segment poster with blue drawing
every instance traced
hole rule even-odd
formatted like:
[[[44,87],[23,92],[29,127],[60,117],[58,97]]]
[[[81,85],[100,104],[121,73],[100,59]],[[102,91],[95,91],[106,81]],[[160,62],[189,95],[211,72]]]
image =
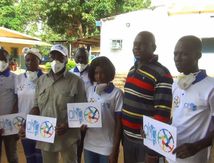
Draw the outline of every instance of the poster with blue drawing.
[[[46,142],[50,143],[54,143],[55,133],[56,122],[56,118],[48,117],[41,116],[27,115],[26,126],[26,137],[30,139]]]
[[[143,116],[143,129],[146,136],[146,137],[144,140],[144,145],[157,152],[169,159],[173,160],[174,162],[176,159],[176,155],[171,153],[174,152],[172,151],[176,148],[177,136],[177,132],[176,128],[172,126],[153,119],[149,117],[145,116]]]
[[[101,103],[97,102],[92,102],[94,103],[69,103],[67,104],[68,122],[70,128],[78,128],[82,126],[84,124],[85,126],[86,124],[88,128],[97,128],[102,127],[102,123],[101,108]]]
[[[17,134],[20,128],[24,123],[26,118],[26,114],[21,113],[17,113],[15,114],[9,114],[1,116],[0,117],[0,128],[4,129],[3,136]]]

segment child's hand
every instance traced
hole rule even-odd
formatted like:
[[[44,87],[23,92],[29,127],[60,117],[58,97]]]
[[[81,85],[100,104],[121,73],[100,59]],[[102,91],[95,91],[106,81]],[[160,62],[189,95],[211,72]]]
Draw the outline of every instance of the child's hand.
[[[146,135],[143,129],[143,127],[141,127],[140,132],[142,138],[146,138]]]

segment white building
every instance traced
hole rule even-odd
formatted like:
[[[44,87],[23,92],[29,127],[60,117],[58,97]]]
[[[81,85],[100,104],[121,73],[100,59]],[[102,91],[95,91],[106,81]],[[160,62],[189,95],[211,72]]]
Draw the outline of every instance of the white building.
[[[214,7],[212,11],[206,12],[199,9],[195,11],[179,13],[180,12],[169,13],[169,8],[165,7],[159,7],[153,10],[147,9],[123,14],[112,17],[102,19],[101,34],[100,55],[104,55],[111,59],[114,64],[116,68],[117,73],[127,73],[130,68],[134,63],[134,59],[132,51],[133,41],[136,35],[141,31],[150,31],[155,35],[157,47],[155,54],[159,54],[159,61],[168,68],[173,75],[177,75],[178,74],[174,64],[173,55],[174,47],[176,43],[179,38],[185,35],[193,35],[197,36],[201,38],[204,45],[203,53],[202,57],[199,62],[200,68],[207,70],[208,74],[214,75]]]

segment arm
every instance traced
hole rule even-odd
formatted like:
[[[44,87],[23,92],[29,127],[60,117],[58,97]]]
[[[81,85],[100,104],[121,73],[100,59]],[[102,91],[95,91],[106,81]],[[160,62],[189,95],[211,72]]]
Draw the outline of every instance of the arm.
[[[158,80],[155,86],[154,101],[155,114],[154,114],[153,118],[162,122],[169,123],[170,123],[170,118],[172,103],[172,86],[173,80],[169,72],[165,72],[167,73],[165,74],[159,79]]]
[[[194,155],[201,150],[211,145],[212,144],[212,140],[214,135],[214,131],[213,131],[206,137],[205,138],[193,143],[186,143],[176,148],[173,152],[174,155],[176,153],[177,158],[179,158],[183,159]]]
[[[18,99],[17,94],[15,98],[16,98],[11,114],[12,113],[13,114],[14,113],[18,113]]]
[[[206,148],[212,144],[212,140],[214,137],[214,130],[212,130],[206,137],[193,143],[187,143],[183,144],[175,149],[173,152],[174,153],[176,153],[177,157],[180,158],[186,158],[192,156],[201,150],[205,148]],[[213,115],[214,107],[214,90],[212,90],[209,95],[208,100],[208,104],[212,115]],[[213,125],[213,123],[210,124]]]
[[[109,158],[110,161],[108,162],[113,163],[117,163],[118,160],[119,150],[120,143],[122,130],[121,123],[121,112],[116,112],[115,114],[116,124],[114,134],[115,132],[114,137],[113,149],[112,152]]]

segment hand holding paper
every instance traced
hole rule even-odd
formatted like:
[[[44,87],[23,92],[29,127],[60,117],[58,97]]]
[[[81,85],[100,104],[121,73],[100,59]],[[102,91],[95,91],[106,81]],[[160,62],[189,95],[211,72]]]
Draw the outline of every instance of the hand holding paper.
[[[21,139],[24,139],[25,137],[25,128],[26,127],[22,126],[19,131],[18,134]]]
[[[56,135],[61,135],[65,134],[68,129],[68,123],[62,123],[58,125],[57,124],[55,131],[56,131]]]
[[[176,148],[173,152],[173,154],[176,154],[177,158],[181,158],[182,159],[192,156],[197,153],[197,148],[194,143],[186,143]]]

